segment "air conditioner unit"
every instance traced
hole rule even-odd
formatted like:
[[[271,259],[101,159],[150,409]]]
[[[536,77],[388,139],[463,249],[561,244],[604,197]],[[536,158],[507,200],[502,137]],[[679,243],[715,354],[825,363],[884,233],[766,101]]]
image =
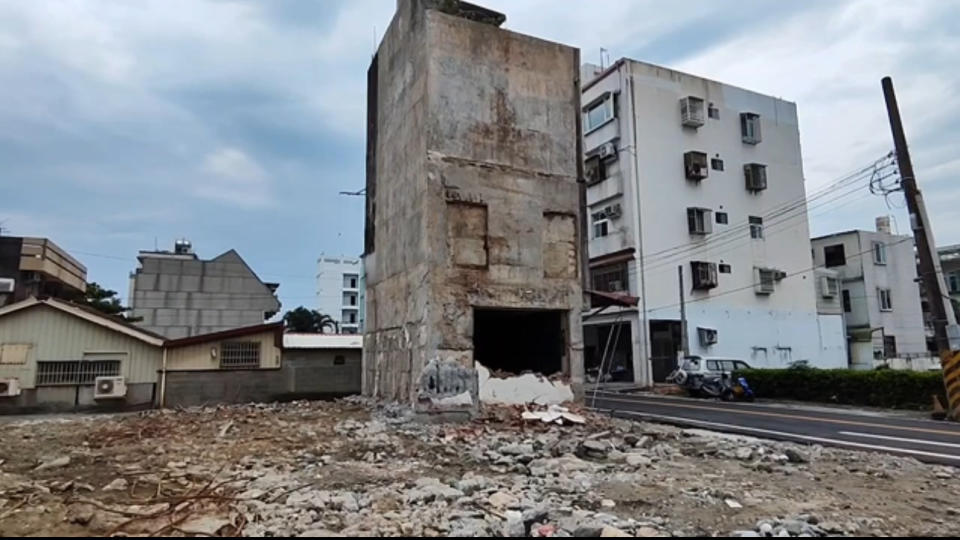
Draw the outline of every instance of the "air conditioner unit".
[[[744,164],[744,170],[746,189],[750,191],[761,191],[767,188],[766,166],[759,164]]]
[[[608,142],[601,145],[598,150],[598,154],[600,159],[604,159],[616,156],[617,152],[616,146],[612,142]]]
[[[717,330],[709,328],[697,327],[698,335],[701,346],[706,346],[715,345],[718,340]]]
[[[15,280],[11,278],[0,278],[0,294],[13,294],[15,287]]]
[[[622,209],[621,204],[617,203],[619,204],[614,204],[605,208],[605,213],[608,218],[620,218],[622,215]]]
[[[775,292],[776,271],[767,269],[756,268],[754,272],[755,284],[755,293],[761,295],[769,295]]]
[[[5,378],[0,380],[0,397],[15,397],[20,395],[21,391],[18,378]]]
[[[682,122],[682,126],[698,128],[704,125],[704,100],[693,96],[689,96],[680,100]]]
[[[821,276],[821,293],[824,298],[835,298],[839,293],[838,281],[834,278],[826,276]]]
[[[121,376],[105,376],[96,378],[95,382],[94,399],[106,399],[123,398],[126,394],[125,378]]]

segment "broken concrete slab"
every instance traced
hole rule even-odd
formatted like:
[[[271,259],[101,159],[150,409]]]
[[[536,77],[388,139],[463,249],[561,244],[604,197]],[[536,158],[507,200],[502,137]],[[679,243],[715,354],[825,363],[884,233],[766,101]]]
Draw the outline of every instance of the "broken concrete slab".
[[[573,401],[574,395],[570,385],[559,381],[553,381],[541,375],[531,373],[503,378],[492,377],[490,371],[483,365],[477,363],[477,371],[479,382],[479,397],[481,402],[512,405],[521,405],[531,403],[544,405],[557,404]]]

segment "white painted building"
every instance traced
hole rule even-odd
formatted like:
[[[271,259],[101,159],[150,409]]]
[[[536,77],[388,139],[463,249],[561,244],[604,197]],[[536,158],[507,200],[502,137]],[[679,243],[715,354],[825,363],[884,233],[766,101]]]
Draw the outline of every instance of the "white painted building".
[[[363,270],[361,259],[355,258],[322,256],[318,259],[317,274],[317,309],[322,313],[328,315],[339,323],[340,332],[350,334],[361,332],[361,277]]]
[[[614,350],[614,378],[646,384],[664,379],[682,349],[678,267],[682,268],[690,354],[739,358],[756,367],[780,367],[801,359],[822,367],[843,367],[846,362],[842,354],[822,350],[811,256],[796,107],[793,103],[650,64],[624,59],[604,70],[586,64],[582,71],[584,151],[590,236],[589,243],[592,289],[607,292],[627,292],[640,298],[639,308],[606,308],[601,314],[587,313],[584,319],[588,378],[604,349]],[[611,323],[625,321],[618,340],[608,340]]]
[[[852,230],[815,238],[811,241],[815,263],[838,272],[841,278],[841,297],[850,352],[850,366],[856,369],[872,369],[880,359],[924,358],[928,356],[917,273],[913,237],[891,234],[886,222],[881,217],[878,221],[878,231]]]

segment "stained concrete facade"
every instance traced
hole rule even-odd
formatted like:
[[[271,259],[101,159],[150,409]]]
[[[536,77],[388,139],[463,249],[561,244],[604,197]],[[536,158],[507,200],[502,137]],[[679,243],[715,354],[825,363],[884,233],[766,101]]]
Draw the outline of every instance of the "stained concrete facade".
[[[497,28],[503,16],[465,3],[402,0],[368,71],[368,115],[365,326],[363,388],[366,395],[414,403],[422,409],[472,407],[478,402],[474,347],[474,309],[556,310],[559,314],[563,372],[575,383],[582,382],[582,364],[578,162],[579,114],[578,49]]]
[[[235,250],[230,250],[211,260],[200,260],[193,251],[170,252],[157,252],[141,251],[138,257],[141,265],[131,276],[129,301],[133,317],[143,317],[138,326],[173,339],[261,324],[280,310],[280,303],[275,294],[277,284],[263,283]]]

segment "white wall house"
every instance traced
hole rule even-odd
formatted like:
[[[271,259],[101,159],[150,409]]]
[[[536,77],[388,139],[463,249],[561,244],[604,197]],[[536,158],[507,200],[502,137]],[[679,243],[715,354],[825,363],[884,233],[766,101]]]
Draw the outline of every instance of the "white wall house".
[[[801,359],[821,367],[842,367],[847,361],[835,347],[822,350],[807,217],[796,106],[790,102],[642,62],[623,59],[603,71],[588,65],[582,68],[584,152],[590,232],[589,247],[592,289],[607,292],[627,292],[640,298],[639,308],[608,308],[598,315],[589,312],[584,319],[588,376],[608,341],[610,325],[623,320],[619,341],[630,344],[613,361],[621,379],[647,384],[664,379],[682,350],[678,267],[682,268],[690,355],[737,357],[756,367],[780,367]]]
[[[815,238],[811,241],[815,263],[838,272],[841,278],[841,297],[850,352],[850,366],[856,369],[872,369],[878,360],[912,358],[924,358],[928,356],[917,274],[913,237],[892,235],[879,219],[880,231],[852,230]]]
[[[359,333],[361,317],[361,276],[363,272],[362,261],[358,258],[334,257],[321,255],[318,259],[317,274],[317,305],[320,312],[328,315],[339,322],[341,333]]]

